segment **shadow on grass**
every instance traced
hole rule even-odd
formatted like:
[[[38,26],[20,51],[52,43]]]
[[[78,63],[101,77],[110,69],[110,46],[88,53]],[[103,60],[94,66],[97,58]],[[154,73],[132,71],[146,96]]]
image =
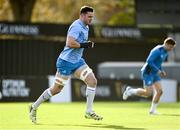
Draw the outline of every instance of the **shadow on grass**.
[[[135,128],[133,127],[131,128],[119,125],[114,125],[104,124],[99,123],[95,124],[84,125],[76,124],[37,124],[40,125],[46,125],[50,126],[48,125],[57,126],[64,126],[68,127],[66,126],[77,127],[83,127],[98,128],[104,128],[108,129],[123,130],[147,130],[144,128]]]
[[[180,114],[161,114],[161,116],[174,116],[177,117],[175,116],[180,117]]]

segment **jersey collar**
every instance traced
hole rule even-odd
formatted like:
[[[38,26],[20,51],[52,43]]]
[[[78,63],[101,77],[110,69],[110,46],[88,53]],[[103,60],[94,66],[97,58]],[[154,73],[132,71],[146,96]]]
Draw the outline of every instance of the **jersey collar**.
[[[83,21],[80,19],[78,21],[83,28],[88,29],[88,25],[85,25]]]

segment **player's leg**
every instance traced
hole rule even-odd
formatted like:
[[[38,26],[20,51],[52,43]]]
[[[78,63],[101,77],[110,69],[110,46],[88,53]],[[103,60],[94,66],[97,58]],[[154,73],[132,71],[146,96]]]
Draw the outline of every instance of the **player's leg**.
[[[36,123],[36,113],[37,109],[40,105],[42,103],[47,100],[51,97],[59,93],[63,88],[67,82],[68,79],[70,74],[70,70],[68,69],[65,74],[61,71],[67,68],[63,68],[59,69],[58,67],[57,72],[55,76],[55,81],[52,87],[46,89],[35,102],[31,105],[30,106],[30,111],[29,115],[31,120],[32,120],[33,123]]]
[[[33,123],[36,123],[36,113],[37,109],[40,105],[42,103],[47,100],[51,97],[57,94],[61,91],[63,87],[66,83],[68,79],[68,77],[60,76],[60,75],[57,71],[55,78],[55,82],[53,86],[51,87],[46,89],[35,102],[31,105],[30,106],[30,111],[29,115],[31,120],[32,120]]]
[[[93,110],[93,103],[95,95],[96,88],[97,84],[97,79],[96,79],[94,74],[90,68],[85,64],[81,66],[75,71],[74,75],[75,73],[75,76],[79,78],[86,83],[87,86],[86,91],[86,96],[87,100],[86,105],[86,112],[85,117],[88,118],[98,120],[102,120],[102,117],[96,114]]]
[[[155,82],[153,86],[155,91],[154,92],[151,106],[150,110],[150,114],[158,114],[157,110],[156,110],[161,96],[163,92],[162,89],[161,84],[158,80],[158,82]]]
[[[133,88],[129,86],[128,86],[124,92],[123,95],[123,100],[127,100],[128,97],[132,96],[136,96],[145,97],[146,98],[151,96],[153,91],[153,90],[152,86],[150,86],[142,88]]]
[[[125,101],[128,97],[132,96],[136,95],[134,96],[138,96],[145,97],[146,98],[151,96],[153,92],[153,87],[152,85],[153,81],[153,77],[150,75],[144,75],[143,78],[143,84],[144,88],[133,88],[129,86],[127,87],[123,94],[123,98]]]
[[[36,109],[38,108],[41,103],[47,100],[51,97],[59,93],[62,89],[66,83],[68,79],[68,77],[61,76],[58,72],[57,72],[55,76],[55,82],[53,86],[49,88],[46,89],[40,96],[32,105],[33,108]]]

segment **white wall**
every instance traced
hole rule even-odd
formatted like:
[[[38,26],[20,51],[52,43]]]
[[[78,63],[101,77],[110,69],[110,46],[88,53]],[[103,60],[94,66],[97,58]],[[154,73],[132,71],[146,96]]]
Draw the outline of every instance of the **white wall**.
[[[163,92],[163,94],[160,100],[160,102],[176,102],[177,100],[177,81],[176,80],[168,79],[164,79],[161,81]]]

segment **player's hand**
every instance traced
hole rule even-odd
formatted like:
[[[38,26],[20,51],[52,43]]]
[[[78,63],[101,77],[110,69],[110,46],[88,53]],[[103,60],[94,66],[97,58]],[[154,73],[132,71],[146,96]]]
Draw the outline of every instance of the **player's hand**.
[[[86,42],[88,43],[88,48],[93,48],[94,46],[94,42],[90,41]]]
[[[158,72],[161,77],[163,77],[167,76],[166,72],[164,71],[160,71]]]
[[[80,48],[93,48],[94,46],[94,42],[90,41],[88,41],[84,43],[80,43]]]

